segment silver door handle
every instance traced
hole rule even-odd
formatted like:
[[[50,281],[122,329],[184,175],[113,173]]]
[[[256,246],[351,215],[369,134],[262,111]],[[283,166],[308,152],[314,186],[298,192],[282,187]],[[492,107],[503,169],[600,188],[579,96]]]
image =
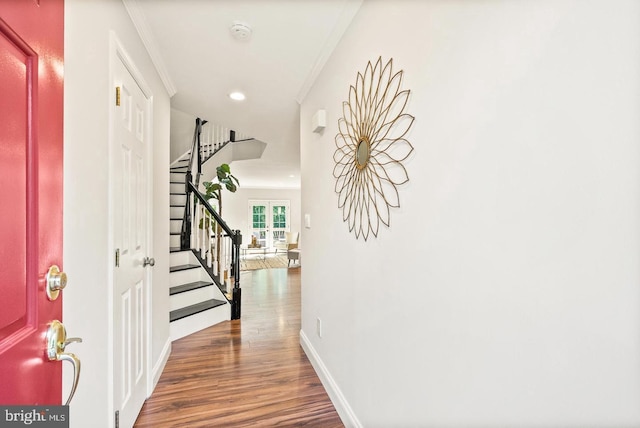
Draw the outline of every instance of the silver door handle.
[[[153,267],[155,264],[155,259],[153,258],[145,257],[143,260],[143,267],[145,267],[148,265]]]
[[[60,271],[58,265],[52,265],[49,269],[46,275],[46,293],[49,300],[53,301],[57,299],[59,294],[61,290],[65,288],[67,283],[67,277],[66,273]]]
[[[49,361],[67,361],[72,364],[74,371],[74,378],[71,391],[65,405],[69,405],[75,393],[79,380],[81,364],[79,359],[75,354],[64,352],[66,345],[76,342],[82,342],[82,338],[71,338],[67,339],[66,334],[66,330],[63,324],[59,320],[55,320],[50,323],[46,336],[47,344],[46,352]]]

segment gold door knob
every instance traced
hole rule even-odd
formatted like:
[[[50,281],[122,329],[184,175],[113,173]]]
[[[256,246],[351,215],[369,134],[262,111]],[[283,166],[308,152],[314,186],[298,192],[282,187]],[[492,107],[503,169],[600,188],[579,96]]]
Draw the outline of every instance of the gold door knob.
[[[74,378],[71,391],[65,405],[69,405],[75,393],[78,384],[80,373],[80,361],[75,354],[64,352],[65,348],[69,343],[78,342],[82,342],[82,339],[78,338],[73,338],[67,339],[66,334],[66,330],[63,324],[59,320],[55,320],[50,323],[46,336],[47,345],[46,346],[46,353],[49,361],[67,361],[72,364],[74,371]]]

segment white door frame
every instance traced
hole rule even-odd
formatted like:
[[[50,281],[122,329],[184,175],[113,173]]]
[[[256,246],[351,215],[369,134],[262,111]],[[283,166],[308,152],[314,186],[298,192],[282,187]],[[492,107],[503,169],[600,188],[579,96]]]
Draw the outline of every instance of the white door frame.
[[[148,114],[145,121],[145,129],[150,142],[146,146],[148,191],[146,205],[147,209],[146,236],[146,246],[149,253],[153,251],[153,160],[152,144],[153,140],[153,94],[150,87],[130,56],[125,49],[114,31],[111,30],[109,40],[109,88],[111,93],[108,98],[109,102],[109,180],[108,191],[109,205],[108,244],[110,256],[108,262],[108,283],[111,287],[111,291],[108,295],[108,342],[110,346],[107,352],[113,352],[115,345],[114,319],[115,265],[115,249],[114,236],[115,232],[114,215],[114,201],[116,196],[113,188],[114,176],[115,137],[113,132],[116,98],[115,90],[112,90],[116,79],[114,68],[119,61],[125,66],[148,100]],[[152,359],[152,318],[151,314],[152,294],[152,269],[146,269],[145,274],[146,288],[145,292],[146,318],[145,364],[146,376],[144,381],[146,385],[146,397],[150,396],[153,390]],[[113,416],[115,412],[115,394],[114,383],[115,379],[114,364],[114,358],[108,358],[108,377],[111,381],[108,386],[108,401],[107,406],[109,414]],[[109,427],[115,425],[114,418],[110,417]]]

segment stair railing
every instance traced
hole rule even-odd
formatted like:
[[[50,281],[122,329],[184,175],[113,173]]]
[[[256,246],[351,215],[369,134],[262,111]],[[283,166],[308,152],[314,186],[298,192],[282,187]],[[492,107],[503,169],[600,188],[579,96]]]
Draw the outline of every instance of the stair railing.
[[[192,183],[188,182],[189,191],[194,196],[192,229],[191,233],[192,239],[192,247],[206,266],[218,280],[218,285],[225,290],[232,307],[231,319],[240,319],[241,309],[240,266],[240,247],[242,243],[241,230],[232,230]]]
[[[240,246],[242,242],[241,232],[237,230],[232,230],[203,196],[198,189],[200,183],[201,169],[202,164],[217,151],[221,149],[222,145],[217,146],[209,155],[202,150],[201,137],[203,126],[208,122],[197,117],[191,151],[185,179],[186,202],[181,232],[181,250],[194,249],[201,260],[212,274],[219,288],[224,289],[231,304],[231,319],[240,319],[241,311],[240,264]],[[235,131],[230,131],[230,142],[235,140]],[[231,280],[233,276],[233,287],[231,287]],[[218,235],[221,239],[214,239]],[[215,245],[219,245],[219,252]]]
[[[199,151],[201,160],[201,164],[205,162],[212,157],[217,152],[230,143],[245,141],[253,139],[245,135],[237,132],[228,128],[218,125],[212,123],[208,123],[208,126],[204,126],[206,122],[203,122],[201,129],[201,143],[199,146]]]
[[[193,139],[187,169],[185,176],[185,193],[187,197],[181,230],[180,239],[180,250],[187,250],[191,248],[191,224],[192,220],[191,201],[188,183],[195,183],[197,189],[201,173],[201,161],[200,138],[202,130],[202,126],[208,122],[196,118]],[[194,179],[195,172],[195,181]]]

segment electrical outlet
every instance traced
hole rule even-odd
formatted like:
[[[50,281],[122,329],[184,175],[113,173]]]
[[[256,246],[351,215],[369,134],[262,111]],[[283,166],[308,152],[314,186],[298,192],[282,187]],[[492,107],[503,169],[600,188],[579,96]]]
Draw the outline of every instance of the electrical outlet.
[[[322,323],[320,318],[317,318],[316,323],[316,332],[319,338],[322,338]]]

